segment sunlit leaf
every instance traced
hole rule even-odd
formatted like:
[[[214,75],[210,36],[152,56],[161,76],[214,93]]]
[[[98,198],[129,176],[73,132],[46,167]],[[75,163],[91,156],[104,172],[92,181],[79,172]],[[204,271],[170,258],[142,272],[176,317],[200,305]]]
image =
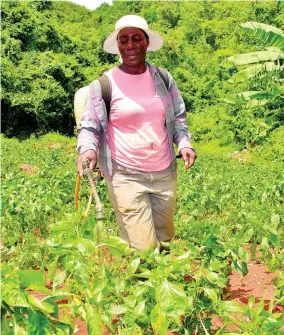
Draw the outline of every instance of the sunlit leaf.
[[[58,273],[57,273],[53,281],[53,290],[55,290],[55,288],[63,283],[66,277],[66,271],[62,271]]]
[[[274,26],[269,25],[258,22],[251,21],[243,24],[241,24],[242,30],[243,29],[248,33],[257,38],[273,46],[278,47],[283,51],[284,51],[284,34],[282,30]]]
[[[47,313],[52,313],[54,310],[54,305],[48,302],[44,301],[40,301],[36,298],[33,296],[29,295],[28,298],[28,300],[32,307],[36,309],[40,310]]]
[[[260,51],[242,54],[235,55],[227,58],[222,64],[222,65],[231,64],[229,63],[236,65],[236,66],[247,65],[255,63],[271,61],[279,60],[284,58],[284,53],[278,48],[273,47],[269,47],[264,51]]]
[[[218,299],[217,295],[214,289],[209,288],[205,287],[206,288],[203,288],[205,294],[212,300],[214,304],[216,304]]]
[[[168,327],[168,324],[166,316],[162,310],[158,305],[156,305],[150,314],[151,323],[153,330],[159,334],[160,335],[165,335],[167,331]]]
[[[21,270],[17,272],[22,286],[27,287],[31,284],[36,284],[42,286],[46,285],[45,284],[45,276],[43,271],[29,270]]]
[[[127,267],[125,271],[125,278],[127,279],[133,276],[135,273],[140,264],[140,258],[136,258],[131,261],[131,262]]]
[[[99,311],[94,307],[88,303],[85,304],[86,315],[86,319],[88,330],[88,335],[101,335],[102,333],[102,320]]]
[[[111,306],[113,307],[109,308],[109,313],[111,313],[113,315],[118,315],[126,313],[128,310],[129,309],[125,306],[121,305],[117,305],[115,306]]]
[[[156,288],[155,292],[155,296],[157,303],[163,311],[166,312],[181,316],[189,306],[188,298],[182,287],[177,284],[171,283],[166,280],[164,280],[161,285]]]

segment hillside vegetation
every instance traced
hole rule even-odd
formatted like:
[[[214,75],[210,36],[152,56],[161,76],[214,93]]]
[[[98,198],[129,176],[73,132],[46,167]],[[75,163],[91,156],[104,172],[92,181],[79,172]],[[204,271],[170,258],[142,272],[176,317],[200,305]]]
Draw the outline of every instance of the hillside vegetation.
[[[277,139],[282,138],[281,118],[283,117],[283,92],[279,95],[277,100],[265,105],[248,106],[242,103],[231,105],[224,101],[229,94],[247,90],[253,85],[250,81],[233,84],[228,81],[238,70],[236,65],[221,66],[226,58],[238,54],[262,50],[270,44],[248,35],[240,28],[240,24],[250,21],[256,21],[284,29],[284,11],[280,1],[260,2],[238,2],[208,1],[204,2],[114,1],[114,5],[103,4],[95,12],[69,2],[35,1],[2,2],[1,14],[2,19],[2,131],[8,136],[24,137],[32,133],[43,134],[50,131],[58,131],[63,134],[74,135],[73,98],[76,90],[92,81],[107,69],[118,64],[118,57],[104,52],[102,47],[104,39],[113,30],[116,20],[126,14],[138,14],[146,18],[151,28],[161,33],[165,42],[163,48],[157,52],[149,53],[148,60],[155,65],[164,67],[172,73],[182,93],[189,115],[190,126],[195,142],[206,142],[216,139],[221,145],[236,144],[241,148],[258,145],[268,141],[270,147],[277,143]],[[262,89],[271,90],[271,78],[257,83]],[[283,79],[283,70],[278,75]]]

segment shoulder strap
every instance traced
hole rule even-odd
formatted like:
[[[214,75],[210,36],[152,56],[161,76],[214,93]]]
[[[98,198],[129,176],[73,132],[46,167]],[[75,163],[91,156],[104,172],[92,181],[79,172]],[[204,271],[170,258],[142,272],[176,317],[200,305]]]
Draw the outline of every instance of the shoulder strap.
[[[97,80],[100,82],[102,95],[103,100],[104,100],[107,112],[107,117],[109,120],[110,108],[111,100],[110,83],[108,77],[104,74]]]
[[[157,70],[167,89],[168,91],[169,89],[169,79],[168,72],[164,69],[160,67],[156,67]]]

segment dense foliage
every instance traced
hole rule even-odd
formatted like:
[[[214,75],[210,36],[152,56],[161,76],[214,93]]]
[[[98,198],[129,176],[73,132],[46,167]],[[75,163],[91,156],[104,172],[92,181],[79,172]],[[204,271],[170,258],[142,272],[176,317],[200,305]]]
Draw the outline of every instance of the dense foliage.
[[[87,321],[89,334],[101,335],[103,324],[113,334],[153,334],[153,330],[162,335],[169,329],[180,334],[212,334],[211,317],[218,315],[229,324],[237,324],[240,330],[234,334],[265,334],[278,335],[283,324],[283,315],[272,312],[275,306],[283,303],[283,224],[282,220],[283,178],[280,160],[264,165],[265,159],[249,152],[228,155],[229,147],[215,153],[210,146],[197,147],[199,155],[195,168],[190,171],[184,170],[180,161],[178,169],[178,197],[175,217],[176,227],[176,238],[168,245],[168,251],[139,253],[129,249],[126,243],[116,237],[117,229],[113,211],[107,199],[105,182],[100,182],[97,188],[104,206],[105,217],[103,230],[97,235],[95,205],[88,217],[81,216],[87,205],[89,187],[84,180],[81,185],[80,200],[81,210],[77,214],[74,207],[73,190],[75,186],[75,138],[68,138],[55,134],[49,134],[39,139],[34,137],[21,142],[15,139],[2,138],[3,159],[2,194],[2,232],[3,236],[2,255],[2,328],[5,334],[71,334],[74,329],[74,317]],[[233,302],[222,300],[232,268],[246,276],[248,263],[248,248],[252,256],[268,266],[270,271],[277,272],[275,298],[267,312],[262,300],[255,309],[253,296],[245,309]],[[231,312],[246,316],[246,321],[232,316]],[[227,328],[221,328],[217,334],[227,333]]]
[[[44,133],[53,129],[69,135],[74,134],[73,99],[75,91],[95,79],[105,70],[117,64],[118,58],[103,51],[102,45],[105,38],[112,30],[117,19],[123,15],[133,13],[141,15],[147,19],[151,27],[164,35],[165,45],[159,52],[149,53],[149,61],[170,71],[176,80],[184,98],[187,110],[193,112],[190,116],[191,129],[196,141],[218,139],[221,144],[236,142],[243,146],[262,144],[281,123],[283,104],[283,92],[279,97],[277,104],[273,103],[265,106],[228,105],[224,100],[230,93],[249,89],[250,83],[238,85],[229,84],[228,80],[237,70],[235,66],[225,68],[220,66],[226,58],[235,54],[263,50],[269,43],[248,35],[240,29],[240,25],[248,21],[256,21],[283,29],[284,21],[283,7],[280,1],[262,2],[187,2],[115,1],[112,6],[105,4],[93,11],[69,2],[54,2],[48,1],[21,1],[3,2],[1,7],[2,31],[2,131],[9,136],[22,136],[36,132]],[[270,87],[270,82],[266,82],[265,86]]]

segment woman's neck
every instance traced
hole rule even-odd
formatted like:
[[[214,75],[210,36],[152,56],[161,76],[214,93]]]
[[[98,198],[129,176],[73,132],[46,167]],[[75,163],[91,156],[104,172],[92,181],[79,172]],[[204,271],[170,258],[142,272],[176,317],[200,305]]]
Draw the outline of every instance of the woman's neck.
[[[144,63],[138,66],[132,67],[133,66],[129,66],[125,63],[123,63],[117,67],[119,67],[119,69],[128,74],[133,74],[133,75],[137,74],[141,74],[145,72],[147,69],[147,65],[148,64]]]

